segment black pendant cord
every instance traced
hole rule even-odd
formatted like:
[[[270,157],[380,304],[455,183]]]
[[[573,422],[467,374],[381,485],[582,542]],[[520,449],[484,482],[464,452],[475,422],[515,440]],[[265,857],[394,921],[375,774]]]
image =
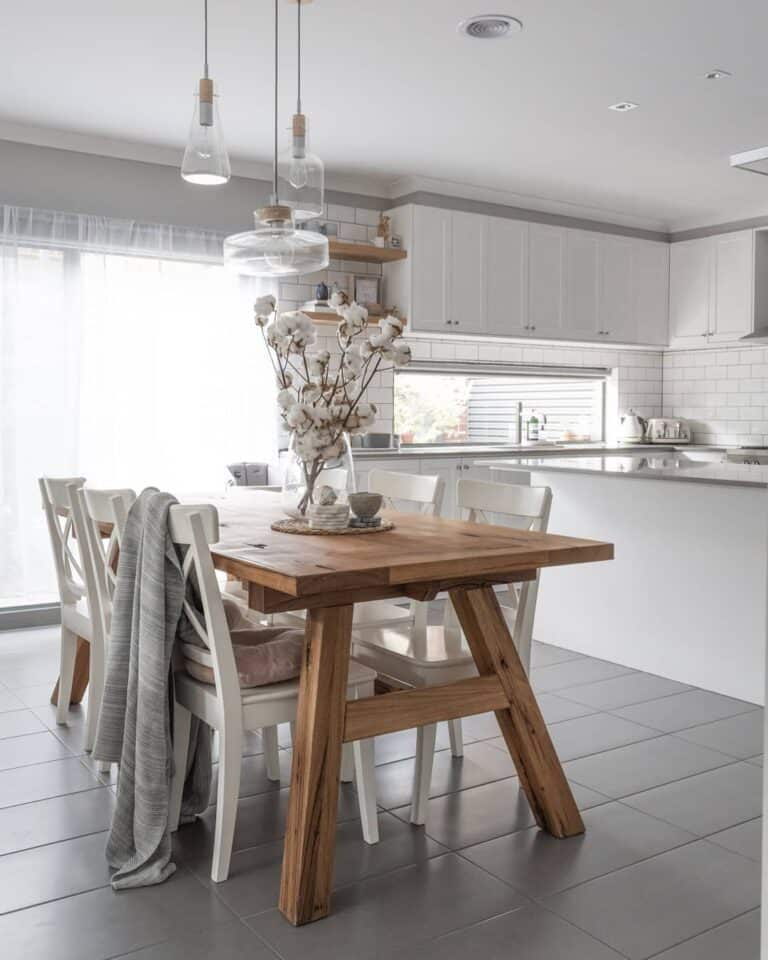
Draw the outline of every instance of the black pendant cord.
[[[209,75],[208,54],[208,0],[204,0],[204,78],[208,79]]]
[[[302,56],[301,41],[301,16],[302,4],[301,0],[297,0],[297,108],[296,113],[302,114],[301,93],[301,82],[302,78],[301,73]]]

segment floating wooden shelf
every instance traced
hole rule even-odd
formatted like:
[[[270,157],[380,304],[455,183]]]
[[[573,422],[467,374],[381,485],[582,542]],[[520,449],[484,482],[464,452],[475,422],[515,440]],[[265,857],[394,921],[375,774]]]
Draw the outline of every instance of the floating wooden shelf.
[[[383,248],[370,244],[355,243],[329,238],[330,258],[350,261],[374,263],[388,263],[407,259],[407,251],[396,248]]]
[[[315,322],[322,324],[330,324],[337,325],[342,318],[334,313],[330,313],[317,311],[301,311],[307,316]],[[369,316],[369,325],[378,325],[383,316]],[[398,317],[404,325],[407,325],[407,320],[399,315]]]

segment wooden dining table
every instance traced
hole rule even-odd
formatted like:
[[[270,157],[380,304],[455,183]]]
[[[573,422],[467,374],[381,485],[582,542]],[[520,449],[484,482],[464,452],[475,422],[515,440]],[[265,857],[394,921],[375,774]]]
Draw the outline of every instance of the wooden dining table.
[[[386,511],[396,528],[387,532],[339,536],[305,536],[272,531],[271,523],[282,516],[278,494],[263,493],[219,502],[222,541],[212,548],[214,566],[244,583],[251,609],[270,615],[306,609],[305,648],[301,671],[279,907],[291,924],[300,925],[323,918],[330,912],[342,744],[348,742],[493,710],[538,826],[558,839],[584,833],[583,822],[496,597],[494,586],[533,579],[540,568],[613,559],[611,543]],[[353,701],[346,699],[354,603],[395,598],[430,600],[448,590],[477,667],[478,676],[439,686],[389,692]]]

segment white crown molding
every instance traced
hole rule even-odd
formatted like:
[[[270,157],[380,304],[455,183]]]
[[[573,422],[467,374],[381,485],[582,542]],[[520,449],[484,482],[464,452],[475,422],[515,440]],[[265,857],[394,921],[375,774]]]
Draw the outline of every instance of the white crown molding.
[[[708,212],[706,215],[695,215],[679,218],[670,223],[669,231],[673,234],[694,230],[705,229],[722,224],[736,224],[764,218],[768,218],[768,179],[766,179],[766,198],[764,203],[751,204]]]
[[[555,200],[474,185],[428,178],[407,176],[397,179],[388,185],[388,195],[391,199],[419,192],[427,192],[464,199],[492,203],[581,219],[585,219],[650,230],[667,231],[668,225],[665,221],[591,205]]]
[[[10,141],[86,154],[174,167],[180,166],[182,150],[164,145],[142,143],[51,128],[23,124],[0,118],[0,140]],[[326,181],[327,189],[386,198],[387,179],[362,175],[328,174]],[[271,162],[258,162],[232,157],[231,162],[233,176],[260,181],[270,182],[272,174]]]

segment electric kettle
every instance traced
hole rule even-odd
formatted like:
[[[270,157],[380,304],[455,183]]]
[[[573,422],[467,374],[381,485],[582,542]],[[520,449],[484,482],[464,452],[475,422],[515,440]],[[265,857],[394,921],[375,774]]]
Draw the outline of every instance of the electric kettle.
[[[618,440],[623,443],[641,443],[644,441],[646,426],[646,421],[631,410],[627,413],[620,416],[618,430]]]

